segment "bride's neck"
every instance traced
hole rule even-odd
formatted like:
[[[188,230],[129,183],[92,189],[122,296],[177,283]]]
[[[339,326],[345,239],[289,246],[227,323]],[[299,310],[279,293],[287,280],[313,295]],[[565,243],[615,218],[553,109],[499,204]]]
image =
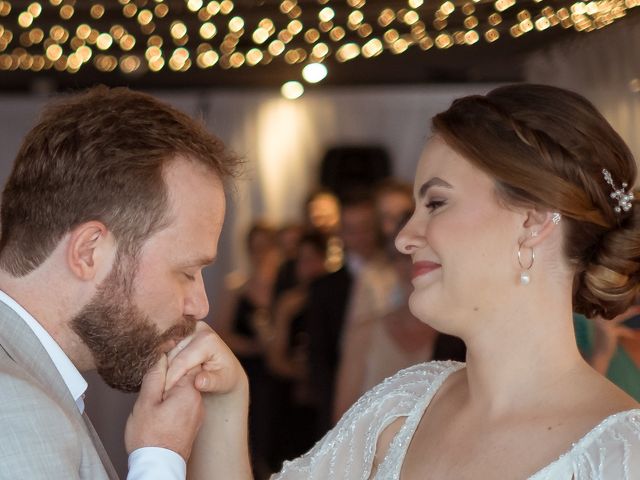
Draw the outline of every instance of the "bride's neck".
[[[464,339],[467,344],[467,364],[466,373],[470,404],[497,415],[508,413],[511,409],[526,406],[535,407],[536,402],[544,401],[545,394],[571,381],[572,377],[587,366],[580,354],[576,343],[570,304],[546,302],[543,307],[538,306],[526,311],[511,312],[511,317],[505,312],[501,320],[488,322],[486,327]]]

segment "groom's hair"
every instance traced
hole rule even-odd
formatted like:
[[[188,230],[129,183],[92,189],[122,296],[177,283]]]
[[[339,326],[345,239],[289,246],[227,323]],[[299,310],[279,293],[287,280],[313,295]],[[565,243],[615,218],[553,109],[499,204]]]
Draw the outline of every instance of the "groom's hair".
[[[110,89],[102,86],[93,88],[81,94],[68,96],[46,108],[39,122],[27,135],[17,155],[12,172],[3,192],[1,209],[0,267],[15,276],[25,275],[45,261],[64,235],[80,224],[93,220],[102,221],[116,238],[120,251],[134,255],[145,240],[165,224],[168,199],[163,174],[164,165],[180,156],[204,164],[224,180],[233,175],[238,162],[218,138],[207,132],[203,124],[151,96],[123,88]]]

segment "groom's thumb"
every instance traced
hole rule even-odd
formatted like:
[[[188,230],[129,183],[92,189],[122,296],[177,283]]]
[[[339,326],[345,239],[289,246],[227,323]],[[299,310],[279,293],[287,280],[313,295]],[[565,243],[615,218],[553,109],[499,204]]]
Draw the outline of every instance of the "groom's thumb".
[[[162,400],[165,384],[168,365],[167,355],[162,354],[157,362],[148,370],[143,379],[139,396],[139,401],[153,403],[153,404],[160,403]]]

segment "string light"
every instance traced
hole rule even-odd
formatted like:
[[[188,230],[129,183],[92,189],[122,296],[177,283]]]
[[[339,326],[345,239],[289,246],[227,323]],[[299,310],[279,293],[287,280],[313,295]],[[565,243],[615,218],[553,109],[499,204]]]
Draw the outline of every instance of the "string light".
[[[217,31],[217,29],[214,24],[210,22],[205,22],[207,23],[203,23],[199,30],[200,35],[203,39],[207,39],[208,40],[212,38],[216,35]]]
[[[318,43],[313,47],[312,52],[312,53],[316,58],[321,59],[329,55],[330,51],[329,47],[324,43]]]
[[[332,20],[334,18],[335,14],[335,13],[332,8],[328,7],[324,7],[318,14],[318,17],[320,21],[324,22],[328,22]]]
[[[274,62],[296,65],[308,63],[302,71],[303,78],[311,83],[323,80],[326,75],[326,60],[348,62],[360,56],[369,59],[386,52],[399,55],[411,49],[427,50],[496,42],[505,35],[517,38],[556,28],[588,32],[602,28],[627,15],[629,10],[640,6],[640,0],[570,1],[524,0],[438,0],[434,3],[423,0],[384,0],[374,8],[364,0],[346,0],[341,6],[329,0],[303,3],[298,0],[278,0],[268,17],[256,17],[260,4],[235,3],[231,0],[119,0],[117,9],[106,10],[104,0],[93,0],[81,8],[84,2],[60,0],[38,0],[34,1],[0,0],[0,71],[27,70],[36,72],[53,69],[72,74],[86,68],[95,68],[102,72],[120,71],[125,74],[147,71],[156,72],[166,69],[182,73],[192,68],[254,68]],[[294,90],[305,92],[300,83]],[[639,88],[636,78],[633,89]]]
[[[18,17],[18,24],[23,28],[27,28],[32,24],[33,20],[33,16],[31,13],[27,12],[22,12]]]
[[[345,62],[351,60],[355,58],[360,54],[360,50],[359,46],[355,43],[348,43],[341,46],[336,52],[336,59],[340,62]]]
[[[254,43],[259,45],[265,42],[269,37],[269,32],[265,28],[259,27],[253,32],[252,37]]]
[[[31,4],[30,4],[27,10],[34,18],[36,18],[40,15],[42,11],[42,7],[39,3],[35,2]]]
[[[67,5],[62,6],[62,7],[59,12],[60,17],[65,20],[69,20],[74,14],[75,12],[73,6],[67,4]]]
[[[268,48],[269,53],[274,56],[278,56],[284,51],[285,47],[284,43],[279,40],[275,40],[270,43],[270,44]]]
[[[96,41],[96,46],[101,50],[108,50],[111,46],[113,43],[113,38],[107,33],[103,33],[98,36],[98,37]]]
[[[250,65],[255,65],[259,63],[264,57],[263,53],[260,49],[254,48],[250,50],[249,50],[246,55],[246,62]]]
[[[377,38],[373,38],[365,44],[362,48],[362,55],[366,58],[370,58],[380,54],[383,50],[383,45],[381,41]]]
[[[91,17],[95,19],[101,19],[104,14],[105,10],[103,6],[99,4],[96,4],[91,7],[90,12]]]

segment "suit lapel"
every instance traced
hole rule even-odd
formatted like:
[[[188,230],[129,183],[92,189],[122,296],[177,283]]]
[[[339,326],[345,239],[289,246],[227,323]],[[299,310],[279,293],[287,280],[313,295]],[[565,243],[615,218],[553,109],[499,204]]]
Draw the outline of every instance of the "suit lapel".
[[[109,477],[109,479],[114,480],[118,480],[118,476],[116,471],[103,445],[88,416],[83,412],[82,417],[86,426],[92,441]]]
[[[37,337],[21,317],[5,304],[0,301],[0,345],[14,361],[28,372],[36,381],[42,385],[55,401],[70,413],[70,418],[77,418],[81,416],[74,399],[56,367]],[[84,428],[110,479],[117,480],[118,476],[99,438],[87,416],[82,414],[83,422],[78,424],[80,428]]]

